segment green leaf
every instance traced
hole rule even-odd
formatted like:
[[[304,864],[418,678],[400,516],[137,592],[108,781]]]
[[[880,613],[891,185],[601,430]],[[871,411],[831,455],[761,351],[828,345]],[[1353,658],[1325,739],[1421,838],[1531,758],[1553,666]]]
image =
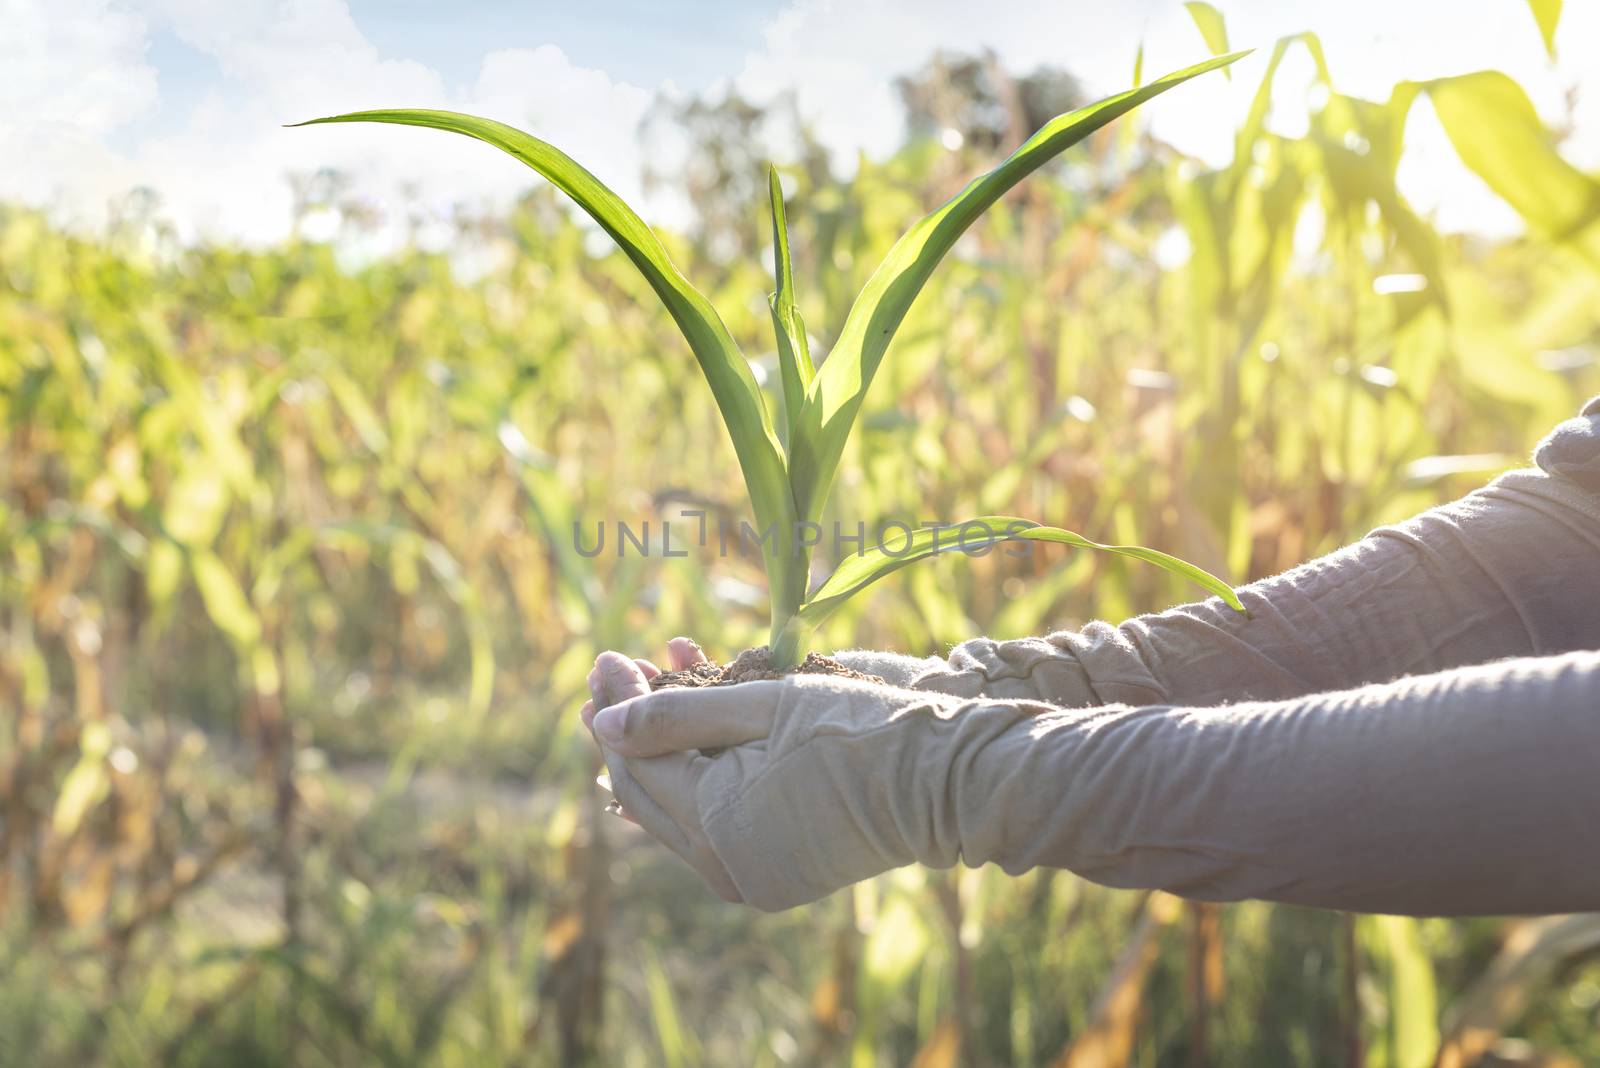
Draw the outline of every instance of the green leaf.
[[[284,571],[318,544],[347,549],[360,546],[387,546],[393,562],[413,553],[425,563],[443,590],[459,610],[469,648],[469,678],[468,707],[475,715],[487,712],[492,701],[496,669],[491,622],[480,597],[458,561],[443,544],[406,527],[390,523],[353,519],[325,523],[298,531],[266,557],[254,590],[259,604],[275,595]]]
[[[109,792],[110,779],[106,769],[106,758],[111,749],[112,737],[110,730],[103,722],[90,722],[84,726],[79,739],[80,756],[63,780],[52,812],[52,830],[59,839],[71,838],[87,815]]]
[[[161,527],[168,536],[183,545],[201,548],[209,546],[215,541],[230,508],[231,496],[229,485],[220,466],[201,456],[181,467],[169,487],[161,510]]]
[[[1426,83],[1426,89],[1439,119],[1460,158],[1523,217],[1531,228],[1550,240],[1572,243],[1600,265],[1600,183],[1565,160],[1556,150],[1554,142],[1522,88],[1505,74],[1495,71],[1482,71]]]
[[[359,384],[347,373],[336,367],[327,366],[321,369],[320,377],[343,410],[364,446],[380,459],[388,454],[389,442],[382,419],[364,394]]]
[[[1185,5],[1208,48],[1214,56],[1228,52],[1228,38],[1224,17],[1220,11],[1212,5],[1201,0],[1190,0]],[[1231,71],[1224,70],[1224,75],[1231,79]]]
[[[1057,155],[1135,107],[1193,77],[1225,66],[1247,53],[1239,52],[1201,63],[1049,121],[999,166],[975,179],[947,203],[915,224],[892,248],[852,305],[837,341],[816,374],[789,443],[790,473],[796,514],[803,520],[817,520],[857,413],[893,335],[940,260],[977,218],[1017,183]]]
[[[497,147],[535,170],[573,200],[612,237],[654,290],[687,340],[709,384],[734,445],[759,528],[779,533],[762,544],[771,591],[775,634],[793,612],[803,594],[808,560],[788,550],[795,514],[782,447],[775,435],[762,393],[749,366],[715,309],[677,270],[657,236],[627,204],[596,177],[554,146],[501,122],[453,112],[421,109],[382,109],[319,118],[295,125],[360,122],[388,123],[439,129],[471,137]]]
[[[878,915],[861,951],[861,976],[869,989],[865,994],[868,998],[883,998],[906,982],[923,962],[931,939],[929,930],[914,906],[904,895],[896,894]]]
[[[699,1046],[692,1031],[685,1027],[673,993],[670,980],[655,954],[648,949],[643,949],[642,956],[645,986],[665,1068],[684,1068],[701,1062]]]
[[[205,608],[217,627],[242,649],[252,649],[260,639],[260,620],[232,573],[213,552],[201,550],[191,555],[191,569]]]
[[[1143,83],[1144,53],[1144,42],[1141,40],[1137,48],[1134,60],[1131,83],[1134,88],[1140,87]],[[1119,150],[1126,153],[1135,142],[1138,134],[1138,126],[1131,122],[1122,127],[1118,139]]]
[[[1420,921],[1412,917],[1383,915],[1364,918],[1376,929],[1381,948],[1388,957],[1390,1018],[1389,1025],[1390,1064],[1395,1068],[1427,1068],[1434,1064],[1439,1043],[1437,982],[1432,961],[1422,940]]]
[[[1267,116],[1271,109],[1274,81],[1278,70],[1290,46],[1297,43],[1302,44],[1312,59],[1317,71],[1317,80],[1322,86],[1331,88],[1331,81],[1320,39],[1310,32],[1285,36],[1276,41],[1246,117],[1235,136],[1235,153],[1229,168],[1230,182],[1235,186],[1241,181],[1254,159],[1254,147],[1263,135]]]
[[[1400,247],[1404,248],[1428,282],[1425,298],[1447,311],[1447,294],[1440,243],[1434,230],[1412,211],[1399,192],[1395,179],[1401,141],[1395,102],[1379,105],[1333,93],[1329,108],[1314,121],[1310,139],[1322,155],[1324,171],[1337,198],[1354,210],[1364,211],[1369,203],[1377,206]],[[1343,134],[1356,131],[1373,147],[1363,154],[1346,147]],[[1336,112],[1348,119],[1343,122],[1330,121]]]
[[[781,183],[775,168],[769,167],[769,190],[773,222],[775,291],[769,299],[776,340],[786,415],[785,432],[798,423],[800,410],[814,373],[804,325],[795,304],[793,274]]]
[[[1529,7],[1537,24],[1548,55],[1554,60],[1555,54],[1554,37],[1562,9],[1562,0],[1528,0]]]
[[[1141,560],[1192,581],[1220,598],[1240,613],[1246,609],[1228,583],[1181,559],[1142,546],[1101,544],[1062,528],[1044,526],[1013,516],[991,515],[937,528],[926,527],[907,532],[899,529],[878,545],[843,560],[831,576],[813,593],[799,614],[798,621],[805,626],[817,626],[855,594],[872,583],[916,561],[951,551],[981,554],[1004,542],[1050,542],[1097,550]]]

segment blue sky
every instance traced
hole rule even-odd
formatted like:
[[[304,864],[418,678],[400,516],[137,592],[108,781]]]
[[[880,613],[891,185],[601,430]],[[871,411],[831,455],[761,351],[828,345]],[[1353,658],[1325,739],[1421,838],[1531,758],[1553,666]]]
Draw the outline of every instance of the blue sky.
[[[395,54],[418,54],[446,76],[462,82],[472,77],[486,52],[512,45],[554,44],[579,66],[601,68],[638,85],[670,81],[693,91],[709,87],[760,45],[764,28],[785,5],[779,0],[704,0],[677,4],[648,0],[588,0],[584,3],[489,0],[447,4],[422,0],[355,0],[350,6],[356,22],[380,49]]]
[[[488,114],[524,126],[567,149],[660,222],[681,221],[687,208],[669,189],[645,199],[638,173],[645,150],[670,161],[681,148],[667,139],[640,146],[637,123],[658,96],[735,89],[758,100],[792,90],[808,122],[841,161],[893,149],[902,133],[893,80],[940,48],[993,48],[1012,69],[1064,65],[1101,93],[1127,87],[1136,48],[1145,44],[1147,76],[1203,59],[1206,51],[1179,0],[1053,0],[977,7],[966,0],[705,0],[694,3],[602,0],[574,3],[457,0],[0,0],[0,158],[28,162],[0,170],[0,198],[24,200],[91,226],[104,222],[107,204],[133,186],[153,187],[183,234],[269,242],[285,234],[291,214],[287,174],[335,166],[379,211],[446,214],[453,203],[493,207],[538,179],[480,146],[425,141],[417,132],[347,127],[284,131],[284,122],[364,106],[442,106]],[[1600,40],[1600,2],[1568,0],[1555,64],[1547,59],[1524,0],[1223,0],[1233,44],[1267,46],[1279,35],[1310,29],[1322,36],[1337,87],[1359,95],[1385,96],[1393,82],[1498,66],[1520,80],[1548,119],[1576,124],[1569,151],[1582,166],[1600,167],[1600,73],[1584,67],[1578,41]],[[1413,118],[1401,181],[1417,205],[1448,227],[1501,231],[1515,228],[1515,218],[1458,165],[1424,105]],[[1242,61],[1232,82],[1212,75],[1157,101],[1139,114],[1158,134],[1212,163],[1225,159],[1265,57]],[[1295,59],[1280,73],[1273,124],[1286,133],[1303,123],[1309,64]]]
[[[625,73],[627,80],[646,85],[672,83],[689,91],[705,91],[760,43],[763,29],[783,7],[781,0],[704,0],[689,6],[634,0],[596,0],[582,5],[485,0],[447,4],[425,0],[352,0],[348,6],[356,25],[381,54],[422,59],[448,81],[464,84],[474,78],[486,54],[506,47],[555,45],[577,65]],[[184,105],[206,91],[224,86],[226,79],[216,58],[186,43],[172,26],[157,26],[151,31],[146,59],[159,73],[162,96],[153,110],[115,132],[111,143],[130,148],[144,138],[172,133],[188,114]],[[682,13],[688,6],[694,13],[689,20]]]

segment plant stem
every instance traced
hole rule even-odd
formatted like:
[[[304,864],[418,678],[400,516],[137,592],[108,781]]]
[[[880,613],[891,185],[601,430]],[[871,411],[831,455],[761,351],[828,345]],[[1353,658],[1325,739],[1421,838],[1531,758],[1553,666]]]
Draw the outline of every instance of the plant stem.
[[[796,666],[800,660],[800,627],[798,621],[791,615],[786,619],[782,618],[775,609],[772,635],[769,644],[769,663],[772,669],[779,670]]]

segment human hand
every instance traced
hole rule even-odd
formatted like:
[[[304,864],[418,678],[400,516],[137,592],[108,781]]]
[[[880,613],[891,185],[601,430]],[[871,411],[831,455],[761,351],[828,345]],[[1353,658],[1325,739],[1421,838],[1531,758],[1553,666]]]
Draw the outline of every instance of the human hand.
[[[607,653],[596,666],[605,704],[588,721],[607,760],[614,795],[645,829],[684,857],[723,898],[774,911],[813,901],[839,888],[914,861],[947,868],[963,856],[963,834],[973,829],[975,814],[960,805],[962,785],[996,736],[1032,718],[1040,709],[1025,703],[973,704],[950,697],[822,676],[803,676],[724,687],[649,691],[643,670],[622,654]]]
[[[595,739],[608,768],[602,785],[613,793],[612,811],[649,832],[693,867],[723,900],[736,903],[742,899],[706,842],[679,829],[667,811],[640,787],[623,759]],[[617,703],[651,693],[648,681],[661,673],[661,669],[648,660],[630,658],[620,653],[608,651],[601,654],[587,678],[592,696],[579,711],[584,725],[592,730],[597,713]],[[672,671],[684,670],[706,659],[697,642],[680,636],[668,642],[668,662]]]
[[[589,727],[597,710],[617,701],[649,691],[648,681],[663,673],[662,669],[649,660],[638,658],[631,661],[645,684],[642,689],[638,689],[638,681],[624,666],[613,664],[609,675],[603,670],[602,663],[616,657],[628,660],[622,653],[607,652],[598,657],[587,678],[591,696],[580,709],[580,717],[585,727]],[[667,643],[669,671],[685,670],[707,659],[698,643],[687,637],[675,637]],[[613,683],[608,690],[607,682]]]

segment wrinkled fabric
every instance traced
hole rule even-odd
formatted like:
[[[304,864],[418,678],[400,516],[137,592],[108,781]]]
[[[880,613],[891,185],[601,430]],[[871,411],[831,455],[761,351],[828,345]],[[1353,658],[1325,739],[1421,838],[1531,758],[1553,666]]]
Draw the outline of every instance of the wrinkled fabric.
[[[1534,453],[1536,468],[1510,472],[1470,495],[1395,526],[1380,528],[1351,546],[1238,590],[1251,619],[1214,598],[1114,625],[1096,621],[1079,630],[1007,642],[981,638],[957,645],[948,659],[845,652],[839,656],[900,686],[960,695],[1031,699],[1071,708],[1111,703],[1210,705],[1245,699],[1274,699],[1328,691],[1501,658],[1600,649],[1600,397],[1542,441]]]
[[[1481,664],[1337,693],[1211,708],[1109,706],[1078,712],[1027,701],[972,699],[815,676],[786,680],[774,731],[763,743],[733,747],[714,757],[695,788],[705,834],[745,902],[770,911],[792,907],[911,861],[939,868],[993,862],[1014,875],[1040,865],[1067,869],[1108,886],[1158,888],[1204,900],[1262,899],[1333,908],[1420,916],[1600,911],[1600,651]]]
[[[1158,888],[1213,901],[1250,897],[1368,911],[1448,915],[1600,910],[1600,397],[1538,444],[1534,468],[1510,472],[1470,495],[1239,591],[1249,618],[1213,599],[1134,619],[1017,641],[969,640],[943,659],[847,652],[843,660],[891,681],[893,693],[815,678],[785,682],[784,721],[793,725],[763,745],[729,750],[700,785],[708,835],[747,900],[767,908],[789,907],[899,864],[995,863],[1014,873],[1039,865],[1067,868],[1107,885]]]
[[[1600,494],[1600,450],[1594,446],[1600,434],[1600,396],[1585,405],[1579,416],[1560,424],[1539,446],[1535,454],[1536,461],[1543,470],[1591,494]]]

